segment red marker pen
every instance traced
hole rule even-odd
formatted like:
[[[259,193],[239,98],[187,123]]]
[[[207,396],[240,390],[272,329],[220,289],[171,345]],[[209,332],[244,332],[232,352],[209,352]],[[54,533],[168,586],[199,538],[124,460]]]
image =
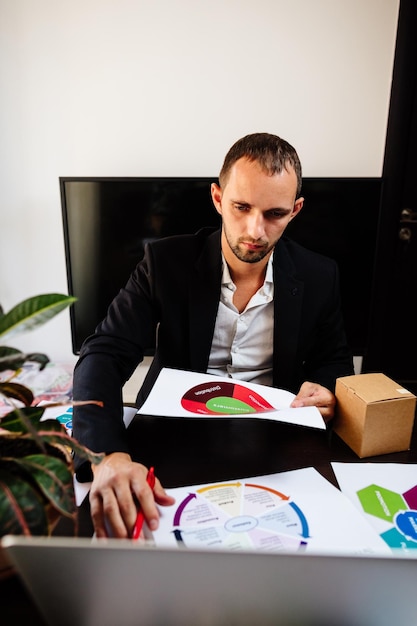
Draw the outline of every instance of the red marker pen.
[[[144,520],[144,515],[141,508],[138,512],[135,524],[133,531],[132,538],[133,540],[137,540],[139,537],[143,526]],[[154,467],[151,467],[148,472],[146,480],[148,484],[152,490],[154,489],[155,481]]]

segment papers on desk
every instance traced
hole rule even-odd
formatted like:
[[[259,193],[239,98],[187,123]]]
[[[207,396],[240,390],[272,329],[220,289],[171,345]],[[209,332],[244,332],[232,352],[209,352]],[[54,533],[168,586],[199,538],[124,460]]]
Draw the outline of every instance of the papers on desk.
[[[358,511],[372,526],[385,543],[395,552],[408,552],[417,550],[417,464],[371,463],[345,463],[333,462],[332,466],[341,490],[350,500]]]
[[[64,426],[68,435],[72,437],[72,428],[73,408],[72,404],[62,404],[64,405],[52,406],[47,406],[41,419],[43,420],[50,419],[55,419]],[[49,404],[46,402],[41,402],[39,406],[42,408],[43,406]]]
[[[172,417],[200,418],[233,417],[267,419],[321,429],[325,429],[325,423],[318,409],[314,407],[289,408],[295,395],[289,392],[268,386],[238,381],[233,379],[167,368],[163,368],[160,373],[147,399],[137,413],[147,415],[154,415]]]
[[[251,550],[275,552],[300,552],[367,555],[376,554],[390,554],[389,548],[347,498],[312,467],[283,473],[166,490],[177,499],[173,506],[160,508],[160,527],[150,538],[157,547],[227,550]]]
[[[45,368],[41,370],[38,363],[28,361],[24,363],[18,374],[13,376],[13,382],[22,384],[30,388],[34,396],[33,404],[58,403],[56,402],[69,403],[72,399],[73,364],[69,363],[48,363]],[[2,396],[0,398],[0,417],[15,409],[15,401]],[[12,372],[8,370],[0,373],[0,381],[8,380]]]

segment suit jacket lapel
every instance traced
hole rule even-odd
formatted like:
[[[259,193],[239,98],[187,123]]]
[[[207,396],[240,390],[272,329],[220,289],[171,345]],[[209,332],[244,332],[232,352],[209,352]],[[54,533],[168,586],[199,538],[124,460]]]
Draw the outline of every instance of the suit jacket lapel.
[[[273,384],[283,388],[290,388],[292,380],[299,338],[300,324],[304,287],[302,282],[295,277],[295,270],[285,247],[279,243],[276,247],[274,253],[274,331]]]
[[[190,280],[188,292],[189,296],[189,306],[190,334],[189,338],[190,352],[190,363],[193,370],[205,372],[207,368],[221,291],[221,276],[222,266],[221,262],[220,231],[216,231],[205,240],[200,256],[196,260],[194,268],[190,273]]]

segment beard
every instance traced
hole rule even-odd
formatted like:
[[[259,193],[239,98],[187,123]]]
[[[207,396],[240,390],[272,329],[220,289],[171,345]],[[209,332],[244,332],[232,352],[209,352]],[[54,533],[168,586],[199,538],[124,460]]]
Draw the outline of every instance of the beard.
[[[227,242],[231,250],[236,257],[243,262],[253,264],[258,262],[265,258],[273,249],[275,246],[276,242],[270,245],[266,243],[257,241],[251,241],[249,242],[258,245],[262,245],[262,247],[256,250],[242,250],[240,247],[240,243],[244,241],[244,242],[248,243],[248,238],[242,238],[238,239],[236,243],[232,242],[230,237],[226,231],[224,231]]]

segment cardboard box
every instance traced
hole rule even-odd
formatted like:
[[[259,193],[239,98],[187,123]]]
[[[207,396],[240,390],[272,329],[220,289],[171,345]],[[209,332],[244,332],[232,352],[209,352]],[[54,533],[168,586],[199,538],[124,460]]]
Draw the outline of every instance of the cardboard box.
[[[416,403],[416,396],[380,372],[348,376],[337,379],[335,393],[337,400],[333,429],[341,438],[360,458],[409,450],[415,415]]]

